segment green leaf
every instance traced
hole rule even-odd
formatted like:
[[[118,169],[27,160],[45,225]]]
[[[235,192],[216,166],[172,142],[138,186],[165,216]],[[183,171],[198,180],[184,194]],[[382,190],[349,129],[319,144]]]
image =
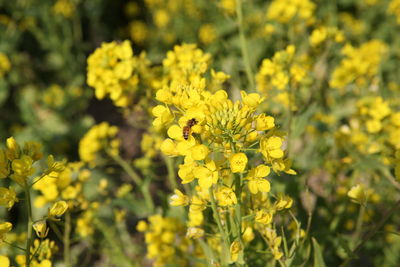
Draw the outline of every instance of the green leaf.
[[[312,238],[313,247],[314,251],[314,267],[324,267],[326,266],[324,261],[321,249],[316,239],[314,238]]]

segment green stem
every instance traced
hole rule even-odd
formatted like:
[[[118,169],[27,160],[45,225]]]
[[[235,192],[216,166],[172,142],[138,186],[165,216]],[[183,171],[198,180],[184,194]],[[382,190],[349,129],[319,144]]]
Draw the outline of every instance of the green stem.
[[[386,222],[391,216],[400,206],[400,200],[398,200],[391,208],[382,218],[380,221],[371,231],[367,233],[358,245],[353,249],[351,254],[340,266],[340,267],[344,267],[348,265],[353,258],[352,255],[355,255],[361,249],[363,245],[371,239],[379,230]]]
[[[229,250],[230,245],[229,236],[225,230],[225,229],[222,224],[220,215],[218,211],[212,187],[209,188],[209,193],[211,201],[211,206],[213,213],[214,220],[217,222],[218,228],[223,240],[223,254],[222,252],[223,263],[227,263],[226,256],[230,255]]]
[[[245,69],[248,80],[250,84],[250,89],[253,90],[255,89],[255,85],[254,76],[251,67],[247,44],[245,34],[243,20],[242,5],[241,0],[236,0],[236,5],[237,21],[239,29],[240,42],[241,46],[242,54],[245,66]]]
[[[365,212],[365,205],[360,205],[359,215],[358,215],[355,232],[353,238],[353,242],[354,246],[356,245],[359,240],[361,233],[363,224],[363,220]]]
[[[102,233],[103,234],[105,239],[113,253],[113,257],[115,261],[118,261],[118,266],[137,266],[136,263],[132,262],[132,260],[126,256],[118,242],[116,242],[115,236],[115,232],[112,230],[105,224],[99,219],[95,218],[93,222],[96,226]]]
[[[64,264],[66,267],[70,267],[71,266],[70,249],[70,241],[71,223],[71,216],[69,212],[67,211],[65,215],[65,224],[63,241],[64,245]]]
[[[19,249],[20,250],[25,251],[27,250],[21,247],[8,242],[9,241],[3,240],[1,241],[8,245],[15,248]]]
[[[135,171],[130,164],[129,164],[118,155],[107,151],[107,153],[115,162],[121,166],[124,170],[131,178],[141,191],[145,200],[147,206],[151,213],[154,211],[154,203],[149,190],[149,183],[143,181],[141,178]]]
[[[143,195],[147,206],[151,214],[152,212],[153,214],[155,207],[149,188],[149,184],[150,183],[146,182],[141,186],[140,185],[140,189]]]
[[[236,174],[235,180],[236,178],[235,185],[235,194],[237,199],[237,203],[235,206],[235,211],[237,226],[237,237],[240,243],[242,250],[244,247],[241,231],[242,227],[242,216],[241,212],[242,200],[241,202],[242,187],[243,175],[241,172],[239,177]],[[238,265],[242,266],[242,263]],[[244,259],[244,254],[242,256]],[[241,262],[243,261],[238,261]]]
[[[170,183],[171,188],[172,192],[173,190],[178,188],[178,186],[176,180],[175,173],[174,162],[172,158],[167,156],[163,156],[165,162],[167,167],[169,183]]]
[[[112,153],[107,151],[107,154],[117,163],[121,166],[124,170],[138,186],[141,186],[143,183],[140,176],[136,173],[130,165],[117,154]]]
[[[291,102],[294,100],[293,89],[292,85],[289,85],[289,98],[288,117],[288,124],[287,129],[288,127],[287,144],[287,148],[288,158],[291,158],[291,151],[292,129],[293,128],[292,126],[294,118],[293,106],[296,104]]]
[[[27,229],[27,233],[26,246],[25,253],[26,263],[26,267],[29,267],[30,265],[31,260],[30,255],[30,249],[32,245],[32,228],[33,224],[32,213],[31,199],[29,187],[26,185],[24,189],[25,189],[26,202],[27,208],[27,214],[28,218]]]
[[[52,221],[48,221],[49,223],[49,225],[53,231],[56,235],[59,240],[62,241],[63,241],[64,238],[56,223],[55,223]]]

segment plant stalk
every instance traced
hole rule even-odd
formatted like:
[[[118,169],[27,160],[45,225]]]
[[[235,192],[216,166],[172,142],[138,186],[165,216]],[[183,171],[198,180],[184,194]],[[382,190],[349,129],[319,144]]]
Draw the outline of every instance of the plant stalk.
[[[31,200],[30,191],[28,185],[26,185],[24,189],[25,189],[26,202],[27,208],[27,214],[28,218],[27,227],[27,232],[26,247],[25,251],[26,267],[29,267],[30,265],[31,260],[30,253],[30,249],[32,245],[32,238],[33,240],[32,233],[32,228],[33,224],[32,211]]]
[[[237,20],[239,31],[240,42],[243,59],[244,61],[245,69],[248,81],[250,84],[250,90],[254,90],[255,88],[255,84],[254,77],[251,66],[248,51],[244,28],[243,17],[242,5],[241,0],[236,0],[236,6]]]

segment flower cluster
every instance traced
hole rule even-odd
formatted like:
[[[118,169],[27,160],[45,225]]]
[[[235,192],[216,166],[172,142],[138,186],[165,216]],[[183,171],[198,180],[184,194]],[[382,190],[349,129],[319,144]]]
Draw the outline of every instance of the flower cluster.
[[[185,228],[177,219],[170,217],[163,217],[159,215],[153,215],[148,218],[148,223],[144,221],[140,221],[137,226],[137,230],[145,233],[145,241],[147,245],[147,258],[154,260],[154,266],[164,266],[169,263],[173,263],[182,266],[188,264],[184,256],[178,256],[188,250],[189,240],[185,238],[184,232]]]
[[[335,42],[339,43],[343,42],[345,38],[344,35],[343,31],[340,30],[336,27],[332,27],[320,26],[312,31],[312,32],[309,39],[311,46],[316,47],[320,46],[325,42],[329,40],[333,40]]]
[[[51,174],[45,176],[39,181],[33,185],[33,189],[37,190],[42,194],[35,198],[34,206],[38,207],[42,207],[49,202],[53,202],[58,199],[64,200],[68,202],[70,208],[76,207],[80,207],[85,208],[87,205],[87,201],[84,196],[82,191],[83,183],[88,180],[91,174],[89,170],[82,168],[84,164],[83,162],[77,162],[73,163],[68,163],[63,171],[59,175],[56,180]]]
[[[396,20],[399,25],[400,23],[400,1],[398,0],[392,0],[389,4],[388,8],[387,10],[388,14],[394,15],[396,16]]]
[[[330,82],[330,87],[339,89],[343,91],[349,85],[354,83],[358,86],[364,86],[369,83],[374,82],[379,71],[380,64],[384,57],[388,49],[386,44],[379,40],[372,40],[363,44],[358,48],[351,46],[353,45],[348,44],[343,48],[341,52],[345,57],[340,64],[333,72]]]
[[[87,84],[95,88],[95,94],[98,99],[102,99],[108,95],[117,107],[126,107],[134,102],[136,93],[139,89],[142,76],[146,77],[150,74],[149,62],[146,58],[146,55],[143,53],[138,56],[134,56],[130,42],[126,41],[119,43],[114,41],[110,43],[105,43],[92,54],[88,57],[87,78]]]
[[[400,147],[399,137],[400,135],[400,112],[395,110],[397,105],[392,104],[388,101],[379,96],[368,96],[360,99],[357,103],[357,110],[351,117],[348,124],[342,125],[337,135],[337,143],[339,147],[347,147],[349,141],[356,148],[359,153],[366,154],[374,154],[379,153],[383,156],[381,161],[386,164],[393,162],[394,154]]]
[[[58,201],[50,195],[53,193],[51,187],[46,193],[49,198],[47,202],[53,203],[45,216],[38,220],[33,219],[30,190],[31,192],[31,188],[39,184],[45,179],[50,179],[57,181],[65,169],[66,161],[55,161],[52,155],[48,156],[47,161],[47,168],[38,176],[31,179],[37,172],[33,165],[39,161],[43,156],[40,144],[35,142],[27,142],[21,147],[12,136],[6,140],[6,149],[0,149],[0,178],[4,179],[9,178],[18,184],[25,192],[24,204],[27,205],[28,229],[26,239],[26,246],[25,255],[17,256],[16,261],[21,265],[43,266],[41,265],[45,261],[51,265],[50,257],[52,256],[50,247],[54,247],[54,241],[46,249],[46,244],[50,244],[49,239],[43,240],[47,237],[49,230],[46,223],[49,221],[59,221],[60,216],[64,214],[68,208],[66,201]],[[11,186],[10,188],[0,187],[0,205],[5,206],[10,210],[19,199],[15,190]],[[12,227],[12,223],[6,222],[0,224],[0,241],[4,240],[7,232],[11,231]],[[40,239],[33,241],[32,230],[35,230],[36,234]]]
[[[79,151],[80,159],[84,162],[88,163],[92,166],[95,166],[98,159],[98,153],[105,149],[107,153],[118,154],[119,147],[120,145],[120,141],[117,137],[118,127],[114,126],[110,126],[107,122],[103,122],[99,124],[92,127],[85,135],[81,140],[79,146]]]
[[[281,23],[288,23],[292,20],[298,20],[303,21],[307,23],[312,23],[314,18],[313,15],[316,5],[312,1],[308,0],[303,1],[299,0],[274,0],[268,8],[267,14],[267,18],[271,20],[275,20]]]
[[[156,99],[163,103],[152,110],[156,117],[153,123],[154,126],[166,128],[168,137],[161,143],[161,151],[168,156],[184,157],[183,164],[179,165],[178,175],[184,184],[191,184],[193,189],[182,192],[176,189],[170,203],[174,206],[184,206],[189,205],[187,227],[187,236],[194,239],[200,239],[211,233],[212,237],[206,239],[211,249],[219,252],[214,260],[218,262],[243,262],[245,244],[254,238],[254,231],[266,226],[272,227],[273,218],[282,211],[291,207],[292,200],[284,195],[271,195],[270,174],[271,169],[277,173],[296,174],[291,168],[291,162],[285,156],[285,134],[275,128],[275,118],[264,113],[258,114],[256,111],[264,99],[256,93],[249,94],[241,92],[241,101],[232,102],[224,90],[214,90],[215,81],[208,82],[204,76],[207,69],[208,56],[194,46],[184,45],[167,54],[164,63],[165,73],[170,76],[164,86],[156,94]],[[214,216],[212,222],[216,227],[212,230],[205,226],[210,218],[204,214],[209,212],[209,206]],[[229,77],[223,73],[216,74],[213,70],[212,80],[216,80],[218,76],[222,78],[220,84]],[[252,217],[253,219],[245,223],[242,217]],[[178,54],[179,49],[182,53]]]
[[[293,45],[289,45],[283,50],[276,52],[272,58],[273,59],[264,59],[261,64],[259,71],[256,76],[257,90],[264,95],[266,95],[269,99],[273,99],[275,103],[280,103],[286,107],[289,107],[295,109],[293,98],[294,96],[290,94],[290,88],[297,87],[304,85],[309,85],[311,79],[308,74],[310,68],[308,60],[306,55],[296,56],[296,49]]]

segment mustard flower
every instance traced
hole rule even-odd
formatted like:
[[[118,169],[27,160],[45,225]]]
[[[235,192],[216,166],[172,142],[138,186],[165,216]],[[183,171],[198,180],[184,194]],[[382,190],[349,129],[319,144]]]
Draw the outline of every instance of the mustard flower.
[[[7,148],[6,153],[9,160],[11,161],[15,159],[18,159],[20,156],[21,151],[19,146],[14,138],[15,137],[9,137],[6,141],[6,146]]]
[[[199,37],[200,42],[201,42],[207,45],[212,43],[216,40],[217,36],[217,32],[215,28],[212,24],[205,24],[200,27],[198,35]]]
[[[7,267],[11,266],[10,265],[10,261],[8,257],[3,255],[0,255],[0,266]]]
[[[275,127],[274,119],[272,116],[268,116],[264,114],[261,114],[257,116],[256,123],[256,130],[258,131],[262,131],[269,130]]]
[[[396,20],[399,25],[400,23],[400,1],[398,0],[391,0],[387,9],[387,13],[396,16]]]
[[[374,78],[378,73],[379,67],[384,57],[387,53],[388,48],[386,44],[379,40],[372,40],[363,44],[357,48],[349,44],[348,44],[342,49],[342,53],[345,57],[337,68],[333,72],[332,77],[329,83],[331,87],[339,89],[343,91],[345,87],[354,82],[359,86],[365,86],[367,81],[368,80]]]
[[[118,154],[120,142],[118,138],[116,137],[118,132],[118,127],[109,125],[107,122],[103,122],[94,126],[90,129],[80,141],[79,146],[79,154],[82,161],[88,163],[93,166],[95,166],[98,155],[99,152],[105,149],[113,154]]]
[[[194,171],[197,165],[195,162],[190,162],[183,164],[179,165],[179,168],[178,175],[182,180],[182,184],[184,184],[189,183],[195,179]]]
[[[209,152],[209,150],[207,146],[200,144],[198,145],[196,145],[191,148],[191,157],[195,160],[203,160],[208,156]]]
[[[257,211],[255,219],[255,221],[262,224],[266,224],[266,225],[271,223],[273,218],[273,212],[272,212],[264,209]]]
[[[276,136],[270,136],[272,137],[267,137],[262,139],[260,144],[260,148],[261,152],[267,160],[279,159],[283,157],[284,153],[282,149],[283,141],[282,137]]]
[[[248,174],[246,178],[247,179],[249,180],[248,185],[249,189],[252,194],[256,194],[260,191],[261,192],[266,192],[266,193],[270,191],[270,184],[268,180],[264,179],[264,177],[268,176],[270,172],[270,168],[268,166],[264,165],[260,165],[255,168],[251,170]]]
[[[64,201],[57,201],[57,202],[53,204],[53,205],[49,210],[48,215],[49,219],[54,220],[60,220],[56,217],[59,217],[64,214],[67,210],[68,208],[68,204]]]
[[[350,198],[352,202],[362,205],[366,204],[366,203],[368,196],[366,191],[364,185],[360,184],[357,184],[350,189],[347,194],[349,198]]]
[[[6,151],[2,149],[0,149],[0,178],[4,178],[8,177],[9,173],[9,167],[7,155]]]
[[[216,194],[216,197],[219,205],[224,206],[229,206],[237,204],[237,199],[234,191],[230,188],[225,186],[220,186]]]
[[[12,228],[12,224],[8,222],[3,222],[5,223],[0,223],[0,240],[3,240],[5,234],[11,231]]]
[[[10,177],[17,182],[20,186],[25,186],[27,180],[29,176],[33,174],[35,170],[32,166],[33,162],[32,158],[26,155],[21,155],[23,156],[19,159],[14,159],[11,164],[13,172],[14,172]]]
[[[242,250],[242,248],[241,243],[237,240],[236,240],[231,244],[230,249],[231,261],[234,262],[236,262],[238,260],[239,254]]]
[[[293,19],[298,19],[303,20],[309,23],[313,22],[312,21],[313,15],[316,5],[312,1],[308,0],[301,1],[295,0],[274,0],[270,5],[267,12],[267,18],[271,20],[275,20],[282,23],[289,23]]]
[[[110,43],[103,43],[101,47],[95,50],[94,53],[89,56],[87,62],[87,81],[88,85],[95,88],[95,94],[98,99],[102,99],[107,96],[109,96],[115,105],[121,107],[127,107],[134,99],[135,95],[139,88],[139,85],[141,72],[151,73],[147,66],[148,64],[144,54],[139,55],[139,57],[135,57],[129,41],[120,42],[120,43],[114,41]]]
[[[43,239],[44,237],[45,239],[49,231],[49,228],[47,228],[46,220],[41,220],[39,221],[34,223],[33,226],[34,230],[35,230],[38,237]]]
[[[194,176],[199,179],[198,180],[200,187],[204,189],[207,189],[213,185],[211,184],[216,184],[219,176],[217,167],[216,163],[212,160],[206,160],[206,162],[204,166],[200,166],[195,168],[194,172]]]
[[[166,107],[161,105],[158,105],[152,109],[152,111],[153,115],[157,118],[153,121],[153,126],[158,127],[158,128],[163,126],[167,124],[173,120],[173,116],[170,111],[169,108]]]
[[[0,205],[3,206],[8,207],[6,208],[10,209],[13,207],[14,203],[19,201],[20,200],[16,197],[16,193],[14,189],[10,187],[9,189],[2,187],[0,187]]]
[[[293,201],[290,197],[281,193],[280,192],[277,196],[277,199],[274,205],[274,208],[279,211],[279,210],[288,209],[292,207]]]
[[[235,173],[240,173],[244,172],[245,169],[248,161],[246,154],[242,153],[237,153],[233,155],[232,155],[230,159],[230,167],[232,172]]]
[[[183,194],[180,190],[176,189],[174,191],[175,194],[171,196],[170,201],[170,205],[173,206],[185,206],[189,204],[189,197]]]
[[[264,233],[268,242],[272,253],[274,257],[274,259],[279,260],[281,257],[282,259],[283,254],[279,248],[282,242],[282,237],[281,237],[277,235],[275,230],[273,229],[267,228]]]
[[[195,239],[202,238],[200,237],[204,236],[205,231],[203,229],[196,227],[189,227],[187,231],[186,236],[188,238]]]
[[[144,232],[148,229],[148,225],[145,221],[141,220],[143,221],[139,221],[136,227],[136,229],[140,232]]]

